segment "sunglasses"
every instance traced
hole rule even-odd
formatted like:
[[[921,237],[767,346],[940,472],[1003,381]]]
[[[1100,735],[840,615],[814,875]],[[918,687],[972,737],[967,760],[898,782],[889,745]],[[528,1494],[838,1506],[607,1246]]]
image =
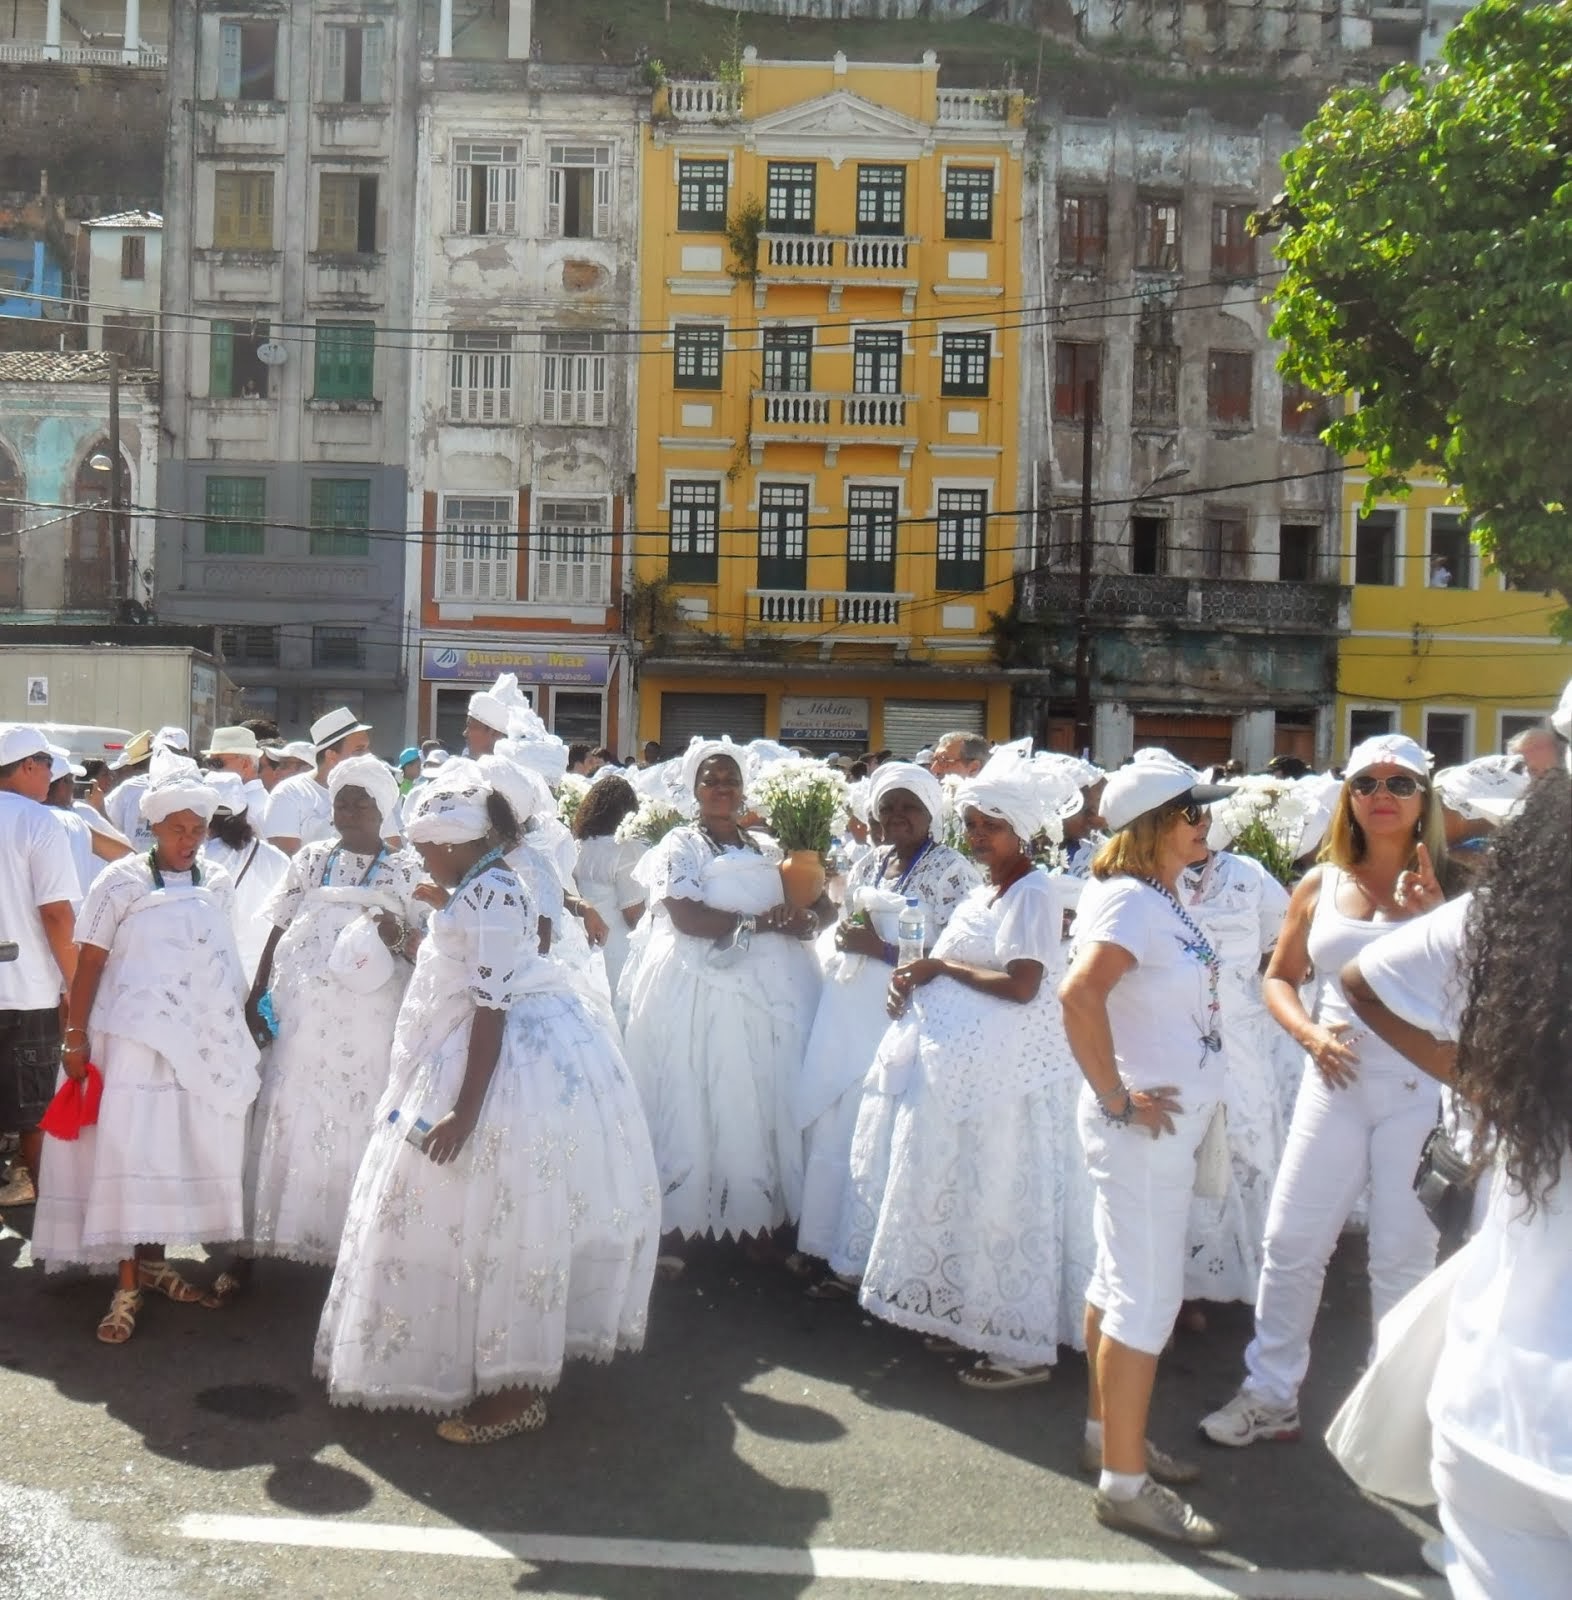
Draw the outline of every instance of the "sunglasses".
[[[1418,778],[1408,775],[1400,774],[1383,778],[1367,775],[1361,775],[1348,780],[1351,791],[1362,797],[1371,797],[1383,788],[1394,798],[1412,798],[1421,788]]]
[[[1171,819],[1182,817],[1189,826],[1197,826],[1205,814],[1204,808],[1193,802],[1186,802],[1171,809],[1168,814]]]

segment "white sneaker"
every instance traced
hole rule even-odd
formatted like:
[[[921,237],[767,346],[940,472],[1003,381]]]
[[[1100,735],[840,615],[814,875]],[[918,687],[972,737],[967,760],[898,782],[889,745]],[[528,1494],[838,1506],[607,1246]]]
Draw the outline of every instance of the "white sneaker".
[[[17,1208],[31,1206],[36,1203],[36,1192],[31,1178],[26,1169],[18,1163],[11,1170],[10,1179],[0,1191],[0,1207],[8,1206]]]
[[[1104,1526],[1198,1547],[1214,1545],[1223,1537],[1219,1527],[1201,1515],[1177,1494],[1148,1477],[1137,1495],[1130,1499],[1116,1499],[1100,1490],[1094,1495],[1094,1516]]]
[[[1242,1390],[1223,1407],[1203,1418],[1199,1425],[1202,1434],[1216,1444],[1238,1448],[1260,1441],[1298,1441],[1302,1435],[1297,1407],[1274,1407]]]

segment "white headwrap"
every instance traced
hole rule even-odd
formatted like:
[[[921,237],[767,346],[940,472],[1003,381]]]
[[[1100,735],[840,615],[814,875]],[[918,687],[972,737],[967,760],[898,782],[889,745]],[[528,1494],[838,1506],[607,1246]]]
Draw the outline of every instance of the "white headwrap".
[[[330,796],[334,798],[343,787],[356,787],[366,792],[377,806],[381,820],[385,823],[392,814],[399,799],[399,783],[386,765],[373,755],[363,754],[339,762],[328,775],[327,786]]]
[[[532,768],[520,764],[514,753],[518,747],[510,740],[502,740],[491,754],[480,757],[476,763],[487,783],[506,800],[520,828],[525,828],[535,816],[551,813],[554,809],[551,793],[543,777]]]
[[[750,786],[768,768],[780,762],[798,759],[795,751],[779,742],[758,737],[748,743],[742,757],[743,761],[742,774],[745,787]]]
[[[937,840],[943,837],[943,791],[940,783],[927,768],[909,762],[887,761],[880,764],[867,781],[865,820],[877,820],[881,799],[892,790],[903,790],[912,794],[929,814],[929,836]]]
[[[437,777],[418,791],[411,792],[405,824],[405,835],[412,843],[453,844],[485,838],[492,824],[485,804],[492,789],[476,762],[456,757],[445,765]]]
[[[1078,789],[1085,790],[1094,786],[1106,776],[1103,769],[1070,753],[1060,752],[1040,752],[1033,757],[1034,765],[1058,771],[1069,777]]]
[[[506,727],[509,759],[538,773],[553,790],[566,773],[568,765],[568,745],[548,730],[539,716],[525,703],[510,709]]]
[[[748,751],[746,747],[734,744],[729,737],[709,740],[695,735],[681,759],[681,803],[684,810],[693,815],[696,805],[696,786],[700,769],[705,762],[715,756],[726,756],[736,764],[739,774],[746,783]]]
[[[849,784],[847,794],[847,812],[866,827],[870,820],[870,779],[865,778]]]
[[[1064,789],[1073,787],[1069,779],[1059,779],[1046,770],[1035,768],[1029,755],[1030,740],[1022,740],[996,749],[980,771],[960,785],[956,798],[957,813],[969,807],[1008,823],[1025,846],[1043,831],[1062,833],[1058,807],[1064,800]]]
[[[1433,784],[1442,801],[1449,809],[1468,819],[1486,819],[1499,822],[1508,815],[1527,790],[1531,781],[1527,773],[1516,766],[1513,758],[1493,753],[1457,767],[1443,769],[1434,775]]]
[[[181,811],[191,811],[207,822],[218,804],[218,795],[207,784],[194,761],[160,745],[155,749],[150,763],[148,783],[139,800],[140,816],[150,824],[156,824]]]
[[[508,733],[511,714],[520,709],[529,709],[521,691],[515,674],[501,674],[490,689],[472,694],[468,703],[468,715],[499,733]]]
[[[213,771],[205,774],[206,785],[218,797],[214,814],[242,815],[249,809],[249,799],[244,781],[237,773],[226,771]]]
[[[185,729],[174,725],[163,726],[153,735],[152,744],[153,749],[162,748],[181,753],[189,753],[190,743],[189,736]]]

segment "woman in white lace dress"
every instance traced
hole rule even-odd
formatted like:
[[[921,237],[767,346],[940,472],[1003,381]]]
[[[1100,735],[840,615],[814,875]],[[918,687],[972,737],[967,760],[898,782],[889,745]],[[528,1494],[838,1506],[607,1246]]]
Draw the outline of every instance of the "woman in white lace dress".
[[[202,854],[203,861],[222,868],[233,884],[231,920],[247,984],[253,979],[271,928],[262,910],[288,871],[290,858],[255,832],[256,819],[250,815],[250,801],[244,781],[236,773],[217,771],[204,777],[218,799]]]
[[[638,798],[628,780],[615,776],[597,776],[578,808],[572,829],[578,847],[573,881],[580,895],[594,908],[608,929],[602,952],[610,991],[614,996],[627,958],[630,934],[644,912],[645,890],[633,874],[647,846],[643,840],[618,840],[615,832],[624,819],[638,810]]]
[[[473,762],[453,760],[408,810],[408,836],[448,899],[431,919],[399,1020],[389,1087],[377,1109],[377,1129],[357,1176],[340,1256],[317,1338],[315,1364],[334,1403],[461,1412],[438,1424],[442,1439],[478,1445],[544,1425],[546,1400],[569,1357],[600,1361],[642,1345],[658,1241],[660,1193],[638,1097],[612,1035],[599,1015],[538,952],[534,906],[502,855],[517,839],[517,824],[503,797]]]
[[[248,1142],[246,1253],[330,1265],[336,1257],[354,1176],[373,1129],[373,1110],[387,1083],[393,1030],[411,970],[409,956],[426,909],[416,897],[423,870],[412,851],[388,851],[381,834],[398,796],[390,769],[369,755],[340,762],[328,779],[336,837],[302,845],[263,914],[272,925],[247,1005],[258,1039],[269,1037],[257,1007],[268,992],[278,1032],[264,1053],[263,1080]],[[249,1270],[244,1258],[232,1263],[218,1286],[226,1294],[244,1285]]]
[[[1275,945],[1288,905],[1288,891],[1255,859],[1214,849],[1204,862],[1186,871],[1179,884],[1179,897],[1206,936],[1221,963],[1221,1052],[1226,1069],[1223,1094],[1232,1180],[1226,1195],[1192,1200],[1185,1281],[1185,1300],[1255,1302],[1270,1195],[1286,1137],[1273,1044],[1277,1032],[1262,997],[1262,962]]]
[[[1054,878],[1035,869],[1026,850],[1048,821],[1049,801],[1029,764],[1008,753],[997,756],[956,795],[972,856],[988,875],[955,909],[931,956],[897,969],[890,982],[890,1011],[904,1019],[886,1032],[864,1089],[853,1143],[849,1191],[831,1267],[861,1280],[860,1304],[884,1319],[982,1355],[961,1377],[973,1387],[1006,1389],[1047,1381],[1060,1345],[1077,1339],[1080,1301],[1065,1282],[1066,1186],[1075,1135],[1062,1114],[1073,1070],[1054,995],[1061,949],[1062,905]]]
[[[685,788],[697,801],[698,823],[673,829],[641,860],[636,874],[649,893],[651,931],[629,993],[626,1052],[648,1116],[664,1196],[663,1232],[684,1237],[748,1238],[763,1250],[763,1238],[799,1211],[803,1144],[791,1101],[820,989],[817,967],[800,941],[818,931],[818,914],[785,905],[775,845],[756,840],[738,825],[743,808],[742,752],[728,741],[694,741],[684,761]],[[680,1271],[680,1257],[669,1253],[662,1270]]]
[[[884,1007],[889,978],[896,961],[895,922],[906,896],[918,899],[924,913],[925,945],[930,950],[964,897],[982,880],[976,866],[941,841],[943,797],[939,782],[926,769],[906,762],[885,762],[869,780],[867,801],[882,830],[883,844],[864,853],[848,873],[841,920],[820,942],[824,983],[797,1086],[796,1118],[804,1132],[805,1164],[798,1247],[804,1255],[827,1259],[834,1247],[850,1171],[850,1154],[863,1082],[890,1021]],[[809,1287],[811,1297],[829,1299],[855,1294],[855,1286],[832,1274]]]
[[[69,996],[63,1075],[81,1080],[90,1060],[101,1070],[104,1086],[98,1121],[72,1142],[46,1138],[32,1250],[50,1269],[73,1264],[118,1271],[117,1287],[97,1333],[103,1343],[123,1343],[134,1331],[146,1290],[180,1303],[219,1303],[164,1260],[164,1246],[236,1237],[243,1226],[242,1175],[247,1110],[257,1091],[257,1053],[244,1018],[245,983],[229,920],[230,883],[221,869],[202,865],[198,856],[216,798],[190,760],[159,751],[139,803],[154,847],[104,867],[86,896],[77,921],[79,960]]]

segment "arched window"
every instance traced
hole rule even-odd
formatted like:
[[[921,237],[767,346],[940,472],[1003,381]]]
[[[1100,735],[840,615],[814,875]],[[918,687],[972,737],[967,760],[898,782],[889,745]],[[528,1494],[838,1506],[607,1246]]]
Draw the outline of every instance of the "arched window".
[[[21,578],[20,533],[23,523],[23,506],[7,503],[25,498],[25,482],[15,457],[4,444],[0,444],[0,609],[18,609],[21,605]]]
[[[109,441],[100,437],[83,453],[73,487],[74,504],[93,508],[76,511],[71,520],[71,544],[66,576],[66,602],[68,609],[101,610],[110,608],[114,585],[112,521],[108,510],[112,486],[110,471],[93,468],[93,457],[109,458]],[[128,503],[132,498],[130,467],[122,451],[122,494]]]

